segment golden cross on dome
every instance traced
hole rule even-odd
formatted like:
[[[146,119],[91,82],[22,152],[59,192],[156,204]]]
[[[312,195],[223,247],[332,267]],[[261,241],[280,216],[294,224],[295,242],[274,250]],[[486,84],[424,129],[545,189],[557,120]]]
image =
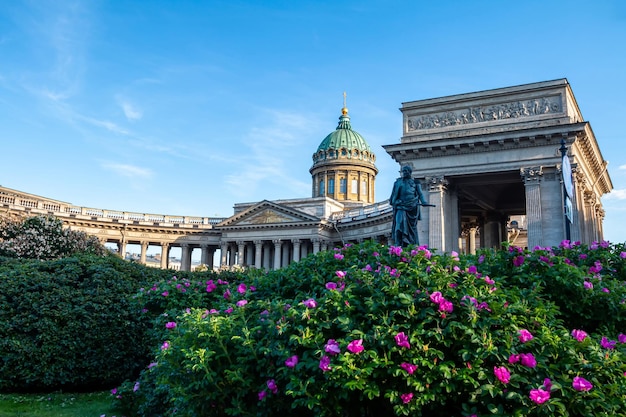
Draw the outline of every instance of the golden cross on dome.
[[[342,113],[343,115],[347,115],[348,111],[346,104],[346,95],[347,97],[345,90],[343,93],[343,104]]]

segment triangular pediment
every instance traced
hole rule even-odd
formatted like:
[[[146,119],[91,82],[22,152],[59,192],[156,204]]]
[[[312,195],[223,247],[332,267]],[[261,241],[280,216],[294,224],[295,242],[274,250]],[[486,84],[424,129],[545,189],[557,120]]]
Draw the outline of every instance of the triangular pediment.
[[[225,220],[216,226],[218,227],[251,226],[273,225],[318,222],[320,219],[309,214],[269,201],[265,200]]]

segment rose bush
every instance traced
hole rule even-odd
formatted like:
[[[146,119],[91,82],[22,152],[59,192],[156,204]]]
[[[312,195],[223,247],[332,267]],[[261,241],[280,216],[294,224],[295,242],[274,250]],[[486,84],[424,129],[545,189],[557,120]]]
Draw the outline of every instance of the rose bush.
[[[307,416],[381,416],[404,415],[445,416],[564,416],[619,415],[626,400],[626,336],[620,332],[625,307],[624,262],[623,247],[601,244],[588,247],[566,243],[559,248],[528,251],[512,248],[469,256],[433,253],[425,247],[404,249],[367,243],[319,253],[281,270],[266,272],[253,270],[224,279],[172,279],[160,282],[137,295],[154,327],[153,361],[142,371],[140,378],[116,388],[115,397],[130,415],[151,416],[273,416],[277,414]],[[584,282],[593,283],[593,292],[586,288]]]

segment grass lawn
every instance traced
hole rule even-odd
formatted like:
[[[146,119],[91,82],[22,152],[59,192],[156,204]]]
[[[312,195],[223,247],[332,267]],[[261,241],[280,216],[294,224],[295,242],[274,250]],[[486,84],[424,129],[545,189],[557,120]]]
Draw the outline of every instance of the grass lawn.
[[[87,393],[76,393],[26,394],[0,394],[0,417],[99,417],[103,415],[107,417],[117,416],[122,417],[121,413],[113,407],[113,403],[110,392],[106,391],[105,392]]]

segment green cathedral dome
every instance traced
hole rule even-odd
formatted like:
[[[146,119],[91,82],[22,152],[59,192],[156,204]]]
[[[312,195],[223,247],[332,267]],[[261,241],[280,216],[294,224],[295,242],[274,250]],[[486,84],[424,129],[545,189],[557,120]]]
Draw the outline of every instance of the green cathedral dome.
[[[363,137],[357,132],[353,130],[351,126],[347,108],[342,108],[342,114],[339,119],[340,120],[337,129],[325,137],[319,146],[316,152],[334,149],[335,150],[344,149],[348,151],[356,150],[360,153],[364,152],[371,153],[371,148]]]

